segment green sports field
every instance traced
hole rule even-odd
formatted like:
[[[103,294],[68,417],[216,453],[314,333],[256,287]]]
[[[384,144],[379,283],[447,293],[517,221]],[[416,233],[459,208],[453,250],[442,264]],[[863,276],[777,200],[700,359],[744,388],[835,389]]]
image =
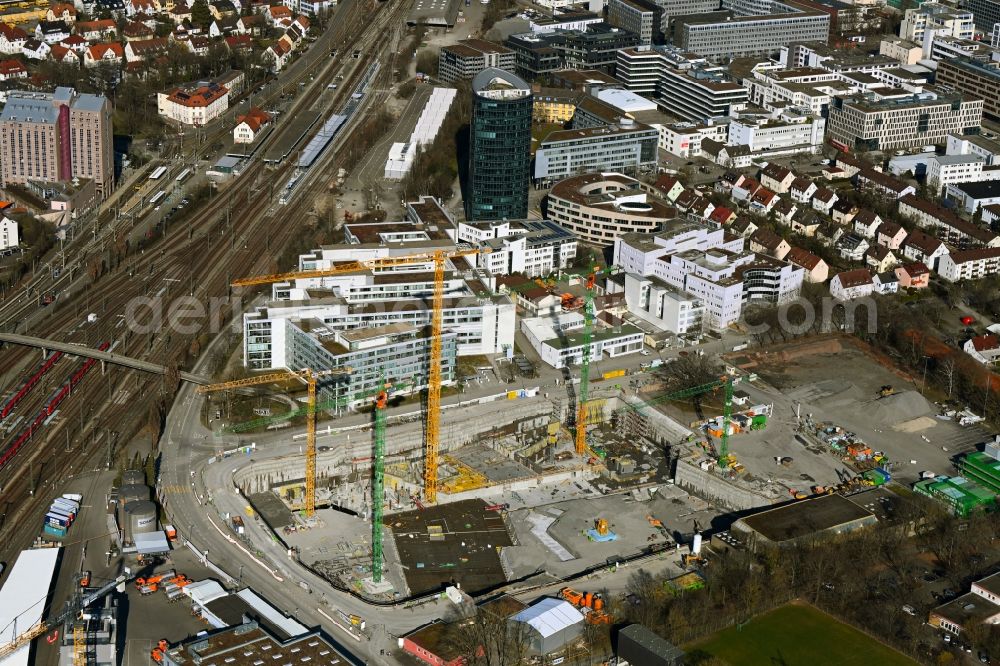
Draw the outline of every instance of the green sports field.
[[[841,666],[866,666],[872,664],[883,666],[914,666],[916,662],[867,636],[863,633],[830,617],[810,606],[802,604],[787,605],[753,619],[739,629],[732,627],[717,633],[704,640],[685,647],[692,663],[697,664],[699,655],[711,655],[724,660],[734,666],[796,666],[802,664],[827,664]]]

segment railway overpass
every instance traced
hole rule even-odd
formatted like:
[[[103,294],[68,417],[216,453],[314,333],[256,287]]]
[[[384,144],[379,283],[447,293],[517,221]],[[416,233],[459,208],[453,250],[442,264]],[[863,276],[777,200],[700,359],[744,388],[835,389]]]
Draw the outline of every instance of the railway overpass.
[[[0,343],[8,343],[39,348],[45,350],[60,351],[70,355],[92,358],[103,362],[161,375],[166,375],[168,370],[166,366],[161,365],[110,352],[105,352],[92,348],[35,337],[8,333],[0,333]],[[211,378],[181,371],[178,375],[182,381],[203,385],[212,384]]]

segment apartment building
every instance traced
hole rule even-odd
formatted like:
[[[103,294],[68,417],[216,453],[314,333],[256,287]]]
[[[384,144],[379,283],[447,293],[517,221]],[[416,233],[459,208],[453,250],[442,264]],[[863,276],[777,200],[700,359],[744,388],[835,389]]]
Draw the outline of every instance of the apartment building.
[[[729,116],[746,106],[748,95],[747,89],[732,79],[726,68],[711,66],[705,58],[668,46],[656,46],[647,48],[624,49],[618,53],[618,62],[616,77],[623,82],[628,90],[646,96],[652,96],[663,110],[685,121],[702,122],[711,119]]]
[[[456,231],[456,240],[474,245],[485,251],[475,256],[477,268],[488,270],[491,275],[506,275],[519,272],[529,277],[545,276],[568,267],[576,256],[577,240],[575,235],[552,220],[527,220],[517,221],[502,220],[478,222],[459,222]]]
[[[1000,165],[987,167],[983,156],[971,154],[960,154],[956,155],[944,155],[927,158],[926,181],[928,187],[938,196],[951,184],[996,180],[1000,179]]]
[[[941,257],[937,269],[938,274],[944,279],[953,282],[968,279],[976,279],[1000,273],[1000,248],[979,248],[975,249],[952,252]]]
[[[559,181],[552,188],[547,197],[547,211],[550,218],[585,242],[600,246],[608,246],[623,235],[636,232],[649,233],[657,231],[666,220],[675,216],[676,210],[664,200],[651,194],[639,181],[619,173],[603,172],[576,176]]]
[[[943,89],[927,89],[922,94],[890,89],[836,98],[830,107],[828,120],[829,136],[851,148],[870,150],[890,150],[945,143],[948,135],[953,133],[963,135],[978,133],[982,118],[983,100]]]
[[[967,58],[955,58],[939,61],[937,70],[936,80],[939,85],[951,87],[972,97],[984,99],[983,114],[996,119],[1000,119],[1000,70],[979,61]]]
[[[654,43],[659,43],[663,41],[662,21],[663,9],[651,0],[608,0],[606,5],[608,24],[638,35],[640,45],[648,46]]]
[[[636,34],[604,23],[595,23],[587,26],[585,30],[567,30],[557,29],[551,32],[541,33],[530,32],[511,35],[505,41],[505,46],[515,52],[517,73],[526,78],[533,80],[548,73],[563,69],[599,70],[614,75],[616,54],[619,49],[638,46],[640,37]]]
[[[481,71],[488,68],[496,68],[514,72],[516,65],[516,54],[506,47],[483,39],[465,39],[453,44],[442,46],[439,55],[438,77],[445,82],[451,83],[461,80],[470,80]]]
[[[7,102],[0,116],[0,183],[26,185],[29,181],[56,182],[80,178],[92,180],[100,197],[105,199],[114,188],[112,109],[108,100],[101,95],[79,94],[72,88],[59,87],[52,93],[13,91],[8,93]]]
[[[827,42],[830,29],[830,15],[822,11],[804,10],[794,3],[771,0],[770,13],[759,15],[734,15],[731,11],[681,17],[674,19],[672,42],[683,50],[693,52],[713,60],[723,60],[738,57],[757,57],[774,55],[791,42]]]
[[[534,180],[548,182],[559,180],[578,174],[599,171],[623,171],[627,173],[635,173],[643,169],[655,168],[657,157],[658,131],[624,117],[617,125],[556,131],[551,133],[539,143],[535,155]]]
[[[215,84],[200,86],[196,88],[177,88],[167,93],[158,93],[157,98],[159,115],[167,119],[186,125],[202,126],[222,115],[229,107],[229,92],[226,87]]]
[[[629,312],[660,329],[682,335],[701,331],[705,314],[705,305],[696,298],[683,293],[675,287],[654,276],[643,276],[632,273],[624,273],[624,292]]]
[[[653,277],[682,294],[692,297],[703,307],[700,318],[704,326],[718,331],[738,320],[746,302],[763,301],[780,304],[798,297],[804,277],[804,269],[786,262],[745,250],[743,238],[728,236],[720,227],[674,220],[666,223],[663,230],[655,234],[628,234],[615,241],[614,264],[626,271],[642,278]],[[655,314],[663,311],[657,307],[652,310],[641,289],[633,289],[633,301],[626,300],[629,307]]]
[[[973,12],[960,9],[936,2],[925,2],[919,6],[906,10],[900,27],[899,36],[904,39],[922,43],[928,30],[933,30],[935,34],[945,35],[966,40],[973,40],[975,29]]]
[[[578,104],[583,96],[581,93],[563,88],[550,88],[538,86],[532,86],[533,99],[532,116],[534,122],[546,124],[559,124],[564,125],[573,119],[576,112]]]

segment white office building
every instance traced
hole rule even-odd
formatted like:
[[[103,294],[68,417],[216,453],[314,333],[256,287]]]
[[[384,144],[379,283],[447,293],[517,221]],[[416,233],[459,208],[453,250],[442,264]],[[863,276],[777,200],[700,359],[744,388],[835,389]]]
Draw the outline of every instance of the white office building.
[[[729,123],[728,146],[747,146],[753,155],[772,157],[800,153],[818,154],[823,146],[826,123],[822,117],[812,115],[806,108],[790,108],[766,115],[748,114],[741,114]]]
[[[973,40],[975,31],[974,18],[972,11],[957,9],[951,6],[935,2],[926,2],[918,7],[907,9],[900,27],[899,37],[919,43],[923,43],[926,31],[933,31],[938,34],[965,40]]]
[[[554,368],[561,368],[582,363],[585,341],[584,329],[585,323],[584,315],[579,311],[561,312],[553,317],[526,318],[521,320],[521,330],[532,347],[544,362]],[[629,325],[607,327],[596,321],[591,336],[591,362],[598,361],[604,356],[612,358],[641,351],[643,347],[644,333],[636,327]]]
[[[741,315],[744,304],[753,301],[784,303],[798,297],[804,277],[803,269],[786,262],[745,250],[743,237],[726,237],[722,229],[713,225],[674,221],[658,234],[629,234],[615,241],[614,264],[639,278],[652,277],[659,280],[656,286],[669,286],[681,294],[694,297],[687,307],[700,306],[699,319],[706,328],[720,330],[736,322]],[[663,308],[647,297],[651,293],[643,291],[641,283],[637,282],[635,288],[626,291],[626,301],[631,312],[634,306],[637,315],[654,323],[653,318],[663,319],[665,324],[680,327],[683,323],[679,317],[663,318]]]
[[[625,118],[616,125],[554,131],[541,141],[535,154],[534,177],[535,181],[554,181],[578,174],[610,170],[636,173],[641,170],[654,168],[657,161],[658,130]]]
[[[482,222],[459,222],[456,233],[458,242],[469,243],[484,251],[475,256],[477,268],[488,270],[491,275],[505,275],[513,273],[521,273],[529,277],[544,276],[568,267],[576,256],[577,242],[576,236],[552,220],[532,220],[514,221],[503,220]]]

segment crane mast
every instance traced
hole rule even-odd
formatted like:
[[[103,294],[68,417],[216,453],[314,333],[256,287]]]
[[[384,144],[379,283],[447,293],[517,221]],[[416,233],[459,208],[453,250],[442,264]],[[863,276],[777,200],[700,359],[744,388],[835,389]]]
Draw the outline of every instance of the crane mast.
[[[594,312],[593,293],[596,276],[592,274],[587,278],[584,308],[584,320],[583,343],[577,413],[576,417],[575,450],[578,455],[585,455],[587,447],[586,439],[587,411],[587,406],[589,387],[589,367],[591,354],[592,332]]]
[[[382,529],[384,504],[384,469],[386,408],[388,401],[388,390],[384,389],[375,397],[374,432],[374,444],[372,488],[372,578],[374,583],[380,583],[382,579],[383,565]]]

